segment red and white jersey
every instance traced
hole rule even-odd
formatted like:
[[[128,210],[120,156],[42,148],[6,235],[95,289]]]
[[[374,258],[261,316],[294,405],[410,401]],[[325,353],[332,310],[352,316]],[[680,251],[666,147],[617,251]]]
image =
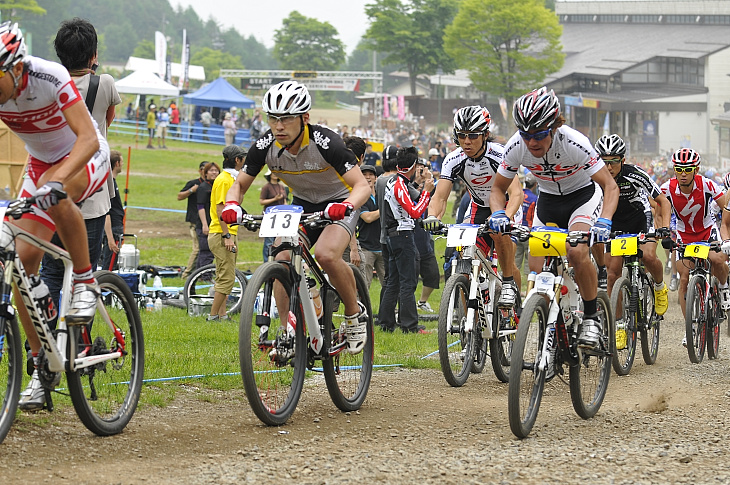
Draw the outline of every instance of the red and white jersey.
[[[411,230],[415,229],[415,219],[420,218],[428,207],[430,199],[430,193],[424,190],[421,194],[419,200],[415,204],[411,198],[408,187],[406,176],[399,174],[390,178],[386,184],[384,196],[385,210],[381,222],[389,230],[396,230],[400,231]]]
[[[677,231],[684,243],[707,241],[712,230],[715,226],[715,220],[712,210],[712,201],[716,201],[724,195],[724,191],[713,181],[700,175],[695,175],[692,191],[688,195],[681,192],[677,179],[673,178],[664,183],[661,187],[661,191],[670,201],[673,211],[676,215]]]
[[[76,140],[76,135],[67,124],[63,111],[78,102],[84,102],[67,70],[60,64],[31,56],[26,56],[24,61],[25,65],[20,81],[21,88],[18,97],[7,101],[4,105],[0,105],[0,119],[25,142],[27,152],[38,160],[53,164],[69,154]]]
[[[567,195],[585,187],[592,183],[591,177],[605,166],[588,138],[573,128],[563,125],[557,129],[549,149],[545,156],[541,158],[535,158],[529,151],[519,133],[515,133],[505,145],[503,161],[499,168],[498,173],[511,180],[516,174],[521,164],[533,173],[537,180],[540,192],[555,195]]]

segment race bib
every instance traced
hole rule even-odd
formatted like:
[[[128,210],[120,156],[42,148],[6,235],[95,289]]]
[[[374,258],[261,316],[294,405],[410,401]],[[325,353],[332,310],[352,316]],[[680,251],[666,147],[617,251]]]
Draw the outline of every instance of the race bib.
[[[458,247],[471,246],[475,244],[478,233],[479,225],[467,224],[455,224],[448,227],[447,240],[446,247]]]
[[[264,212],[259,234],[260,237],[296,237],[298,233],[299,222],[304,209],[300,206],[288,205],[280,205],[267,208]]]

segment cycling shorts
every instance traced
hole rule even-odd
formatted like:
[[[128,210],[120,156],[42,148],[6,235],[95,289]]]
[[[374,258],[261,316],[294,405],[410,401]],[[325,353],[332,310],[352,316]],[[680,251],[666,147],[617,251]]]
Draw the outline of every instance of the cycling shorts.
[[[686,244],[698,242],[708,242],[719,241],[720,239],[719,230],[715,224],[699,233],[685,233],[677,232],[677,242],[681,244]]]
[[[342,202],[344,199],[313,204],[293,196],[292,204],[303,207],[304,213],[310,213],[324,211],[327,205],[332,202]],[[332,223],[341,227],[348,232],[350,238],[355,232],[360,212],[359,210],[354,210],[350,215],[341,220]],[[303,228],[309,242],[309,248],[313,247],[324,229],[323,227],[315,228]]]
[[[102,188],[110,173],[109,147],[105,139],[99,137],[99,149],[86,164],[86,177],[87,181],[86,188],[83,192],[74,202],[78,204],[83,201]],[[29,155],[27,167],[27,174],[22,185],[20,197],[28,197],[35,195],[40,178],[49,168],[60,163],[67,159],[68,155],[53,163],[47,163]],[[25,214],[23,218],[36,220],[55,232],[55,224],[48,214],[34,205],[31,213]]]
[[[644,213],[644,217],[637,216],[629,221],[614,221],[612,225],[612,230],[617,232],[630,233],[632,234],[645,233],[653,228],[653,216],[650,210],[648,213]]]
[[[533,223],[533,227],[553,225],[563,229],[571,229],[576,223],[584,223],[592,226],[602,211],[603,193],[598,185],[593,182],[589,185],[567,195],[555,195],[542,192],[538,195]]]

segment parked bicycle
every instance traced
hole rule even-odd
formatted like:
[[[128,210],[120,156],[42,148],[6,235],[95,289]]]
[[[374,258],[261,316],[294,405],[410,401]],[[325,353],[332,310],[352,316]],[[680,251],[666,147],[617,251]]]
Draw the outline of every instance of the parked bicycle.
[[[603,333],[597,350],[580,348],[577,343],[583,321],[582,300],[566,255],[566,243],[574,247],[578,244],[588,243],[589,233],[548,227],[534,227],[529,235],[531,256],[545,257],[541,274],[531,274],[528,283],[528,292],[522,311],[512,352],[508,396],[508,412],[511,431],[520,439],[528,436],[536,420],[546,382],[556,376],[564,376],[564,366],[568,365],[571,400],[576,413],[584,419],[594,416],[602,404],[609,382],[611,361],[610,340],[615,333],[614,323],[608,297],[605,291],[599,289],[597,300],[598,316]]]
[[[184,303],[186,308],[190,308],[191,301],[194,301],[208,298],[212,300],[214,292],[215,273],[216,269],[215,264],[210,264],[201,267],[192,272],[185,281],[183,292]],[[232,314],[240,312],[244,293],[247,285],[247,280],[245,275],[240,270],[236,269],[235,274],[234,286],[226,301],[226,314]]]
[[[637,331],[641,338],[641,346],[644,362],[648,365],[653,365],[657,357],[659,345],[660,325],[663,318],[654,312],[654,281],[652,275],[646,271],[642,260],[643,254],[640,246],[645,243],[656,242],[655,238],[641,234],[615,234],[610,243],[610,252],[612,256],[623,257],[623,274],[614,283],[611,294],[611,306],[615,316],[615,337],[612,341],[612,362],[615,372],[619,375],[628,375],[633,365],[636,351]]]
[[[240,365],[246,395],[255,414],[267,425],[283,425],[295,411],[308,371],[322,372],[332,401],[342,411],[353,411],[360,408],[367,394],[372,374],[374,337],[369,291],[361,274],[355,266],[349,265],[355,277],[359,305],[366,310],[367,328],[367,343],[361,352],[352,355],[347,349],[344,304],[326,275],[310,253],[309,241],[298,225],[314,228],[332,223],[322,217],[322,213],[304,214],[299,206],[275,206],[267,209],[263,216],[245,215],[243,225],[250,230],[261,228],[260,237],[278,237],[282,243],[272,249],[272,258],[282,252],[289,252],[290,261],[270,261],[258,267],[249,281],[243,298],[239,335]]]
[[[519,292],[513,308],[499,308],[496,303],[499,299],[503,281],[497,269],[497,260],[484,253],[476,244],[477,237],[496,233],[488,229],[488,225],[455,224],[434,232],[447,235],[447,246],[456,248],[457,256],[454,273],[446,282],[440,301],[438,328],[438,343],[441,368],[446,380],[451,386],[460,387],[466,382],[470,373],[481,373],[485,366],[488,353],[496,376],[501,382],[509,382],[510,357],[518,320],[517,315],[521,306]]]
[[[27,308],[38,336],[43,345],[39,358],[38,372],[41,382],[46,391],[46,404],[49,410],[54,410],[50,392],[60,383],[61,374],[65,372],[70,396],[76,413],[87,428],[96,434],[102,436],[117,434],[125,428],[135,412],[142,388],[144,365],[144,344],[142,326],[135,299],[129,287],[119,275],[106,271],[97,272],[95,276],[101,290],[95,316],[89,325],[67,325],[65,317],[70,306],[70,298],[62,297],[72,295],[72,262],[66,251],[14,225],[2,222],[5,216],[17,218],[30,211],[35,198],[0,202],[0,264],[4,271],[0,286],[0,403],[0,442],[5,438],[15,417],[21,385],[25,351],[22,345],[19,327],[12,304],[12,285],[16,283],[23,298],[22,302]],[[16,251],[17,241],[22,241],[44,251],[65,264],[65,270],[56,331],[51,331],[44,310],[32,294],[28,275]]]

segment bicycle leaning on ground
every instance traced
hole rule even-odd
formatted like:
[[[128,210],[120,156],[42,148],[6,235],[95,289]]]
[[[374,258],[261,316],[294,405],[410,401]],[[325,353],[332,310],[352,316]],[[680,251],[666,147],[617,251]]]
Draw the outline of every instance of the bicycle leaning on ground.
[[[106,271],[96,272],[95,276],[101,291],[95,315],[91,323],[82,325],[67,325],[65,317],[70,305],[70,299],[62,296],[72,294],[72,262],[66,251],[12,224],[3,223],[4,217],[18,218],[30,211],[35,200],[31,198],[0,202],[0,264],[4,271],[0,285],[0,429],[0,442],[5,438],[15,417],[21,386],[25,350],[21,342],[20,330],[12,303],[12,285],[17,285],[23,301],[15,304],[25,304],[42,345],[38,368],[40,380],[46,391],[46,402],[49,410],[54,409],[50,392],[60,383],[61,373],[65,372],[69,392],[75,411],[85,426],[95,434],[105,436],[120,433],[130,421],[136,409],[142,387],[144,366],[144,344],[142,327],[137,305],[129,286],[119,275]],[[32,296],[32,287],[25,269],[15,249],[19,240],[42,250],[64,263],[65,269],[56,331],[51,331],[43,308]]]
[[[498,234],[485,225],[453,224],[432,232],[439,234],[447,233],[447,246],[456,248],[457,258],[454,272],[446,282],[440,301],[438,327],[438,343],[441,368],[446,380],[451,386],[460,387],[467,381],[470,372],[481,373],[485,366],[488,346],[493,368],[496,376],[502,382],[508,382],[511,351],[517,326],[517,313],[522,305],[518,294],[514,305],[509,308],[497,307],[503,280],[498,272],[496,259],[488,257],[476,244],[477,237],[487,234]]]
[[[651,273],[646,272],[642,259],[643,254],[640,245],[656,241],[656,239],[646,234],[626,234],[614,233],[610,245],[611,256],[623,257],[623,274],[614,283],[611,294],[611,305],[615,318],[615,337],[612,341],[612,362],[615,372],[619,375],[628,375],[635,359],[637,332],[641,335],[641,345],[644,362],[648,365],[653,365],[656,361],[659,344],[660,324],[664,317],[655,314],[654,307],[654,281]]]
[[[282,252],[289,252],[289,261],[269,261],[258,268],[248,282],[243,299],[239,330],[240,367],[247,398],[256,416],[267,425],[283,425],[294,412],[301,394],[307,371],[322,372],[332,401],[341,410],[346,412],[359,409],[366,397],[372,377],[374,337],[369,291],[359,270],[350,264],[356,283],[358,305],[366,310],[367,328],[367,343],[360,353],[352,354],[347,350],[344,304],[326,275],[310,253],[309,243],[299,224],[313,229],[333,222],[323,218],[322,213],[302,214],[302,207],[281,205],[267,208],[263,216],[245,215],[242,225],[251,231],[261,228],[260,237],[277,237],[281,244],[272,248],[272,258]],[[319,361],[322,368],[315,367]]]
[[[214,293],[214,283],[216,275],[216,265],[212,263],[198,268],[191,273],[186,280],[183,289],[183,296],[185,307],[189,309],[192,302],[198,301],[202,298],[212,298]],[[235,272],[234,285],[226,300],[226,314],[240,313],[243,297],[247,283],[246,275],[236,268]]]
[[[566,243],[574,247],[578,244],[588,243],[589,233],[548,227],[534,227],[529,234],[531,256],[545,257],[541,274],[531,274],[528,283],[528,293],[521,313],[511,359],[508,399],[508,412],[511,431],[520,439],[528,436],[536,420],[546,381],[564,374],[563,366],[568,364],[571,401],[577,414],[585,420],[594,416],[602,404],[609,383],[611,365],[610,340],[615,333],[614,322],[606,291],[598,290],[597,313],[602,331],[598,350],[580,348],[577,343],[583,321],[582,300],[566,256]]]
[[[726,318],[725,313],[721,308],[721,301],[719,283],[716,277],[712,275],[709,251],[721,252],[721,244],[717,242],[701,242],[686,244],[670,242],[684,258],[676,262],[683,265],[685,261],[689,261],[690,266],[689,279],[685,296],[685,316],[686,346],[691,363],[702,363],[706,347],[709,359],[716,359],[719,353],[720,323]]]

